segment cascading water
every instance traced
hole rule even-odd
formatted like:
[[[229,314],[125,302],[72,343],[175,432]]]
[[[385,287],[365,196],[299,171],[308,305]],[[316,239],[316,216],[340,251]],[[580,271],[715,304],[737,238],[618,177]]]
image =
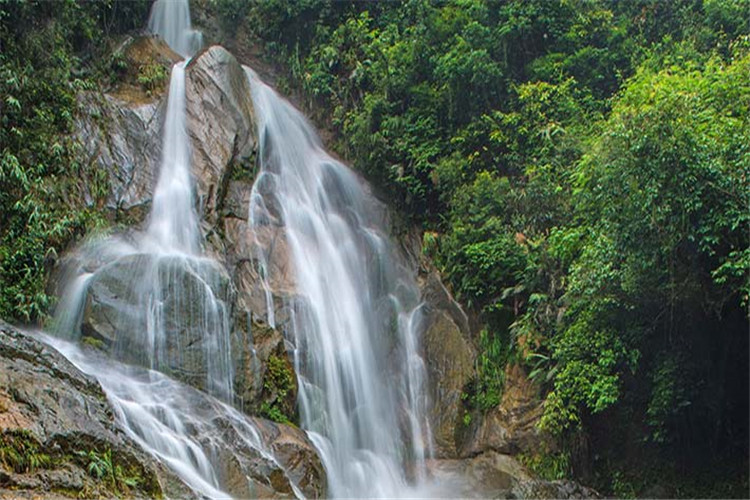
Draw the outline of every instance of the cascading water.
[[[203,46],[202,33],[191,29],[190,11],[188,1],[176,0],[156,0],[152,6],[150,17],[148,23],[148,29],[153,33],[160,35],[171,48],[180,55],[187,58],[196,53]]]
[[[354,174],[324,151],[316,134],[305,118],[246,68],[251,84],[259,133],[261,171],[252,191],[249,217],[253,228],[259,235],[267,225],[281,225],[289,245],[298,295],[293,304],[294,317],[285,335],[294,346],[295,366],[299,380],[299,407],[303,425],[319,449],[328,475],[330,494],[339,497],[390,497],[424,495],[426,490],[418,490],[424,475],[424,459],[430,449],[430,434],[425,415],[425,367],[418,353],[418,332],[421,312],[414,272],[401,266],[390,244],[377,207]],[[261,276],[266,276],[270,256],[260,250]],[[273,321],[273,304],[268,300],[268,318]]]
[[[199,231],[196,212],[194,207],[190,171],[190,155],[185,113],[185,68],[186,60],[173,65],[170,81],[169,94],[165,124],[161,166],[158,181],[154,193],[149,225],[147,232],[148,237],[147,241],[154,252],[195,254],[198,250]]]
[[[231,455],[235,449],[241,453],[258,453],[261,458],[260,466],[272,470],[282,468],[273,455],[268,452],[257,429],[245,416],[230,406],[191,388],[178,383],[160,373],[122,364],[109,358],[82,351],[73,343],[42,335],[41,339],[51,345],[81,370],[96,377],[105,392],[118,420],[130,436],[144,449],[169,467],[195,492],[207,498],[230,498],[229,494],[220,488],[220,474],[213,465],[218,456]],[[246,493],[254,497],[262,497],[267,490],[255,491],[251,482]],[[297,499],[304,495],[291,480],[290,485]]]

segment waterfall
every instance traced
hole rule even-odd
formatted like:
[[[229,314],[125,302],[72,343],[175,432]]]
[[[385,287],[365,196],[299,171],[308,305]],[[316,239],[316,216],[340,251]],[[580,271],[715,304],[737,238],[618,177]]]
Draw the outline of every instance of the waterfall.
[[[408,266],[389,240],[386,210],[355,173],[327,153],[307,120],[246,67],[258,127],[260,172],[253,185],[249,208],[249,225],[258,242],[267,231],[280,230],[286,242],[295,287],[286,299],[283,324],[276,324],[275,293],[269,274],[274,253],[258,244],[255,257],[266,296],[268,324],[284,332],[298,380],[298,405],[302,426],[318,450],[326,470],[329,494],[335,497],[420,497],[440,495],[435,482],[430,479],[424,464],[433,452],[427,413],[426,369],[420,353],[420,335],[424,313],[414,269]],[[58,312],[58,329],[77,341],[85,329],[89,339],[103,344],[107,357],[87,353],[64,341],[49,340],[61,352],[101,383],[123,428],[141,446],[176,472],[190,488],[207,497],[228,496],[216,467],[216,457],[237,439],[270,463],[275,463],[251,421],[231,406],[234,396],[229,318],[230,279],[222,265],[201,255],[201,236],[190,169],[191,150],[186,125],[186,59],[172,66],[160,168],[146,228],[140,233],[88,243],[77,253],[77,263]],[[190,28],[188,0],[156,0],[148,26],[187,59],[201,45],[200,36]],[[190,388],[169,377],[184,380],[208,394]],[[302,495],[293,481],[294,494]]]
[[[198,251],[199,233],[197,217],[193,202],[192,185],[190,174],[190,153],[186,127],[185,68],[186,60],[173,65],[170,81],[166,120],[165,119],[162,159],[158,182],[154,191],[149,227],[147,233],[152,246],[151,250],[157,252],[194,254]]]
[[[157,0],[153,3],[148,23],[148,29],[153,33],[160,35],[173,50],[184,58],[190,57],[198,51],[203,45],[202,32],[191,29],[190,13],[188,0]]]
[[[195,492],[206,498],[227,498],[231,496],[220,488],[220,473],[214,465],[217,456],[234,454],[235,460],[242,461],[235,451],[245,449],[258,453],[261,461],[272,468],[283,469],[266,447],[254,425],[242,414],[230,406],[173,380],[159,373],[116,362],[109,358],[83,352],[75,344],[39,333],[41,339],[55,348],[83,372],[95,376],[104,390],[118,420],[130,437],[144,449],[169,467]],[[294,483],[289,483],[297,499],[304,495]]]
[[[298,403],[303,425],[319,448],[328,476],[330,492],[335,497],[385,497],[414,496],[424,476],[424,460],[430,449],[430,432],[426,422],[425,366],[418,352],[421,308],[414,270],[404,268],[390,244],[381,210],[353,172],[325,152],[316,134],[304,117],[247,69],[257,118],[261,172],[255,182],[248,215],[254,231],[260,235],[268,225],[281,225],[290,250],[298,296],[292,302],[293,318],[285,333],[293,348],[299,385]],[[270,254],[259,254],[262,276],[266,276]],[[272,321],[273,305],[269,299],[268,318]]]

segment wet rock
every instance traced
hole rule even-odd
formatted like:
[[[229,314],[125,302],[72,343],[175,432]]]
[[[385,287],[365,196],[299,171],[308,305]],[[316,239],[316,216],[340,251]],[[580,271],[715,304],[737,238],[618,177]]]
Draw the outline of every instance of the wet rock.
[[[490,451],[471,458],[457,459],[431,460],[426,464],[431,475],[448,485],[454,485],[450,496],[469,498],[495,498],[506,499],[519,498],[560,499],[585,498],[601,498],[597,492],[572,481],[565,480],[549,481],[536,479],[527,471],[523,465],[510,455]]]
[[[222,47],[213,46],[198,54],[189,64],[186,71],[186,102],[189,132],[192,150],[192,172],[196,179],[196,191],[200,199],[204,231],[209,242],[205,251],[225,266],[231,278],[234,291],[231,322],[236,395],[239,407],[250,414],[257,414],[263,404],[278,404],[292,415],[297,391],[290,391],[280,399],[264,390],[270,355],[288,361],[287,350],[282,333],[288,318],[288,304],[293,301],[294,287],[286,241],[280,228],[272,225],[257,233],[251,231],[248,219],[249,204],[254,176],[254,157],[257,147],[255,118],[249,84],[244,70],[233,56]],[[255,259],[261,250],[270,249],[267,282],[273,291],[270,295],[273,316],[269,317],[269,297],[260,278],[258,263]]]
[[[428,371],[430,401],[431,405],[430,418],[432,425],[436,457],[441,458],[457,458],[460,454],[464,414],[461,397],[464,388],[474,375],[475,350],[469,339],[468,323],[464,314],[441,283],[437,272],[433,271],[421,278],[420,286],[425,304],[427,318],[422,338],[425,358]]]
[[[222,251],[220,255],[231,276],[235,292],[235,301],[233,307],[234,342],[233,346],[235,373],[241,406],[247,412],[257,412],[264,403],[271,404],[278,403],[286,415],[293,415],[296,402],[296,377],[293,376],[295,388],[280,399],[264,390],[270,356],[284,360],[293,374],[287,344],[282,333],[288,329],[291,312],[297,298],[291,261],[288,247],[282,227],[271,224],[261,227],[259,231],[252,231],[248,219],[248,210],[252,184],[245,181],[231,181],[219,221],[222,235]],[[269,255],[265,283],[262,279],[258,257],[262,253]]]
[[[223,430],[222,442],[231,444],[227,447],[214,448],[213,464],[223,489],[236,498],[296,498],[295,489],[301,491],[305,498],[323,498],[326,494],[326,477],[321,461],[314,447],[304,432],[294,427],[255,418],[250,421],[258,432],[263,444],[271,455],[264,455],[247,443],[237,432],[237,422],[226,421],[217,423]]]
[[[177,256],[164,256],[145,254],[135,254],[123,257],[97,270],[88,285],[87,296],[82,315],[81,330],[84,340],[89,339],[116,359],[128,363],[156,369],[190,385],[214,393],[222,389],[209,385],[212,375],[221,372],[222,353],[229,353],[229,338],[221,338],[226,334],[230,312],[227,305],[232,303],[232,291],[229,277],[221,266],[212,260]]]
[[[126,496],[136,498],[151,498],[165,494],[179,496],[187,494],[184,485],[142,452],[138,446],[117,428],[110,408],[98,382],[82,373],[56,351],[28,335],[0,321],[0,496],[24,498],[103,497]],[[93,451],[102,457],[109,450],[113,466],[119,466],[122,475],[131,478],[130,484],[97,479],[88,470],[87,454]]]
[[[276,424],[266,420],[255,419],[256,424],[279,462],[285,470],[287,476],[294,481],[306,498],[325,498],[327,489],[326,478],[323,466],[314,446],[303,431],[293,426]]]
[[[219,46],[213,46],[194,56],[186,69],[186,102],[187,124],[192,149],[191,168],[197,184],[196,190],[201,203],[204,218],[210,225],[217,224],[218,210],[226,195],[229,181],[234,169],[253,155],[256,147],[256,128],[250,86],[243,68],[227,50]]]
[[[122,101],[112,95],[87,93],[78,96],[81,113],[76,121],[75,141],[83,146],[80,155],[88,180],[83,186],[86,205],[108,210],[134,222],[140,222],[145,218],[151,199],[151,192],[158,170],[161,147],[159,136],[163,121],[161,101],[134,104]],[[105,179],[101,180],[101,172],[106,172]],[[103,193],[97,186],[106,188]]]
[[[455,459],[433,460],[427,463],[429,472],[435,477],[449,483],[459,484],[460,491],[454,492],[456,496],[472,498],[508,498],[512,489],[519,483],[531,480],[531,476],[519,462],[507,455],[491,452],[467,459]]]
[[[530,480],[528,481],[520,481],[511,489],[511,498],[518,498],[551,499],[597,499],[602,498],[598,492],[590,488],[584,486],[574,481],[564,480],[547,481],[543,480]]]
[[[193,57],[186,71],[186,113],[192,153],[191,166],[201,218],[201,228],[206,239],[205,253],[219,261],[229,273],[218,270],[210,274],[220,276],[222,289],[214,293],[225,303],[231,335],[235,390],[239,405],[249,412],[257,411],[265,396],[261,394],[269,355],[285,356],[286,348],[281,332],[293,287],[284,238],[278,227],[257,237],[249,230],[247,219],[253,176],[256,128],[249,85],[244,70],[223,47],[213,46]],[[76,130],[91,169],[107,172],[106,200],[98,200],[96,190],[89,189],[89,203],[102,205],[118,214],[119,220],[131,225],[142,223],[146,219],[161,160],[161,135],[166,105],[166,89],[170,66],[180,59],[158,38],[148,36],[127,39],[117,51],[126,64],[121,83],[104,94],[88,93],[80,95],[83,106]],[[167,329],[181,332],[165,346],[166,355],[155,361],[149,350],[139,348],[147,343],[146,304],[136,300],[144,295],[134,286],[145,281],[144,270],[155,265],[143,256],[125,259],[101,269],[92,281],[81,324],[84,337],[125,361],[143,366],[152,366],[196,387],[205,388],[206,360],[202,354],[199,324],[204,315],[195,292],[200,287],[189,273],[170,271],[175,290],[188,290],[181,294],[172,294],[166,281],[157,295],[163,296]],[[257,263],[252,260],[258,245],[273,247],[269,279],[275,291],[272,299],[278,310],[275,319],[267,316],[266,294],[259,279]],[[163,86],[144,94],[138,83],[138,69],[155,64],[165,66],[167,79]],[[273,335],[254,335],[251,326],[254,322],[267,331],[269,322],[277,326]],[[184,329],[177,322],[178,314],[190,313]],[[293,393],[284,404],[293,406]]]
[[[82,187],[85,204],[109,211],[115,220],[131,224],[138,224],[146,217],[160,161],[161,149],[161,138],[166,102],[165,96],[171,65],[180,58],[162,41],[154,37],[146,36],[127,39],[116,52],[121,61],[123,74],[118,75],[118,85],[106,93],[83,92],[78,95],[79,111],[76,117],[73,135],[74,141],[82,146],[79,155],[83,168],[84,181]],[[138,81],[139,73],[148,68],[160,68],[158,73],[163,76],[148,93]]]

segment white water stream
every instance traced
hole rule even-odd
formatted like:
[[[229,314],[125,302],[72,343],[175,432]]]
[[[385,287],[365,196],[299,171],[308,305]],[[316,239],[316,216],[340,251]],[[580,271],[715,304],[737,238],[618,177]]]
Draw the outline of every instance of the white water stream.
[[[190,168],[190,148],[186,125],[185,68],[186,60],[173,65],[170,81],[161,163],[158,182],[154,191],[146,242],[152,252],[194,254],[198,252],[200,233],[198,227],[198,219],[194,206]]]
[[[110,358],[82,351],[76,344],[40,334],[41,339],[50,344],[83,372],[95,376],[104,390],[118,420],[128,435],[144,449],[170,468],[196,493],[209,498],[232,498],[227,492],[221,489],[221,472],[213,465],[217,457],[246,452],[257,453],[269,469],[283,469],[268,449],[254,425],[247,417],[229,405],[175,381],[161,373],[120,363]],[[302,492],[291,482],[295,495],[302,499]],[[248,489],[252,493],[252,482]]]
[[[261,172],[253,188],[249,219],[257,233],[270,224],[281,224],[289,246],[298,296],[292,305],[295,315],[286,337],[295,347],[295,366],[300,385],[298,401],[303,428],[309,431],[322,456],[328,475],[330,494],[337,497],[395,497],[424,495],[424,460],[430,451],[430,433],[426,417],[425,365],[419,354],[420,298],[413,271],[402,266],[391,246],[381,209],[353,172],[326,153],[307,119],[248,70],[259,131]],[[271,255],[259,255],[262,268],[266,268]]]
[[[184,58],[189,58],[203,46],[202,32],[191,29],[191,21],[188,1],[178,0],[157,0],[153,3],[148,23],[148,28],[150,32],[160,35],[173,50]]]

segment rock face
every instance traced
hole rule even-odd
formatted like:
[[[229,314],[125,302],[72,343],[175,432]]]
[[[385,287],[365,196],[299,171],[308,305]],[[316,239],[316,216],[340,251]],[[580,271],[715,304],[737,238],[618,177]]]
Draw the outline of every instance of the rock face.
[[[427,321],[422,340],[428,371],[431,407],[430,415],[433,428],[436,457],[441,458],[456,458],[460,455],[463,412],[461,396],[464,388],[474,375],[474,362],[476,354],[469,337],[468,322],[466,317],[442,284],[436,272],[432,271],[422,278],[420,283],[427,314]]]
[[[192,147],[192,157],[191,168],[197,182],[196,190],[200,198],[204,221],[215,225],[218,216],[217,209],[226,195],[229,180],[238,164],[249,159],[254,153],[256,146],[254,113],[249,84],[244,70],[233,56],[221,46],[213,46],[193,58],[186,69],[186,95],[187,125]]]
[[[130,256],[100,268],[90,282],[81,320],[82,334],[128,362],[159,369],[199,389],[206,389],[208,365],[201,334],[208,316],[201,283],[209,283],[212,294],[227,308],[219,320],[229,324],[235,397],[239,406],[254,414],[268,397],[291,416],[297,392],[290,390],[280,397],[264,389],[269,355],[283,360],[287,355],[282,334],[268,325],[266,296],[252,258],[256,244],[273,245],[275,249],[286,245],[280,231],[256,239],[249,230],[247,218],[256,144],[254,115],[249,85],[243,68],[227,50],[214,45],[194,57],[186,70],[186,100],[187,124],[192,150],[192,171],[206,245],[205,252],[222,265],[213,265],[207,260],[198,270],[142,254]],[[100,96],[84,95],[90,102],[78,122],[78,135],[87,147],[88,162],[108,174],[109,194],[105,205],[132,223],[144,222],[160,163],[161,136],[167,97],[156,89],[147,96],[127,80],[117,88]],[[147,286],[149,272],[159,274],[162,283],[149,295],[164,298],[163,315],[165,328],[170,332],[164,354],[156,361],[147,347],[146,303],[140,303],[147,295],[137,288]],[[127,41],[121,50],[130,63],[142,65],[144,61],[168,64],[180,59],[155,37],[143,37]],[[279,304],[292,289],[289,267],[282,250],[273,252],[279,262],[273,263],[270,278],[278,292],[275,299]],[[278,311],[277,318],[282,319],[285,313]],[[171,294],[173,288],[184,293]],[[276,321],[280,329],[284,321]]]
[[[200,200],[204,234],[208,243],[206,252],[224,265],[231,277],[233,286],[232,319],[236,392],[240,406],[249,412],[258,411],[264,403],[274,405],[288,416],[292,416],[296,398],[296,389],[291,389],[282,396],[270,393],[264,382],[269,374],[268,361],[270,357],[285,361],[291,371],[282,332],[289,317],[285,304],[293,303],[294,285],[285,240],[279,226],[269,226],[266,232],[256,235],[250,229],[248,218],[249,204],[255,172],[255,157],[257,149],[256,126],[250,89],[245,71],[231,54],[221,47],[214,45],[193,58],[186,71],[186,90],[188,125],[192,149],[192,167]],[[255,258],[261,249],[270,248],[273,257],[269,263],[267,283],[273,291],[269,297],[263,287]],[[269,317],[269,299],[272,303],[273,317]]]
[[[105,396],[97,382],[82,373],[56,351],[0,321],[0,496],[35,492],[50,496],[68,497],[125,496],[140,498],[151,498],[167,494],[179,496],[189,495],[189,490],[149,457],[116,426]],[[98,459],[106,460],[109,455],[109,467],[120,467],[116,480],[98,478],[89,468],[89,464]]]
[[[78,95],[81,112],[77,115],[73,138],[82,146],[80,155],[87,179],[83,186],[86,203],[108,211],[115,219],[133,223],[141,221],[147,214],[152,192],[159,166],[161,153],[161,132],[165,111],[164,89],[166,85],[171,65],[180,58],[162,41],[152,36],[126,40],[117,52],[122,59],[127,69],[123,75],[117,75],[123,82],[109,93],[84,92]],[[162,78],[154,83],[153,89],[147,92],[138,82],[138,73],[146,68],[157,68]]]
[[[472,456],[487,451],[492,451],[508,454],[549,452],[555,450],[556,444],[553,438],[536,427],[543,412],[543,403],[539,393],[539,387],[528,379],[523,369],[518,365],[513,364],[506,367],[504,389],[500,404],[483,416],[479,423],[472,427],[461,451],[464,456]]]
[[[91,339],[119,361],[155,369],[209,393],[221,389],[210,386],[219,373],[228,366],[216,366],[228,352],[229,338],[222,339],[229,321],[229,312],[225,306],[233,301],[229,277],[221,266],[212,260],[144,254],[135,254],[122,257],[96,271],[88,285],[87,299],[83,308],[81,330],[84,340]]]

